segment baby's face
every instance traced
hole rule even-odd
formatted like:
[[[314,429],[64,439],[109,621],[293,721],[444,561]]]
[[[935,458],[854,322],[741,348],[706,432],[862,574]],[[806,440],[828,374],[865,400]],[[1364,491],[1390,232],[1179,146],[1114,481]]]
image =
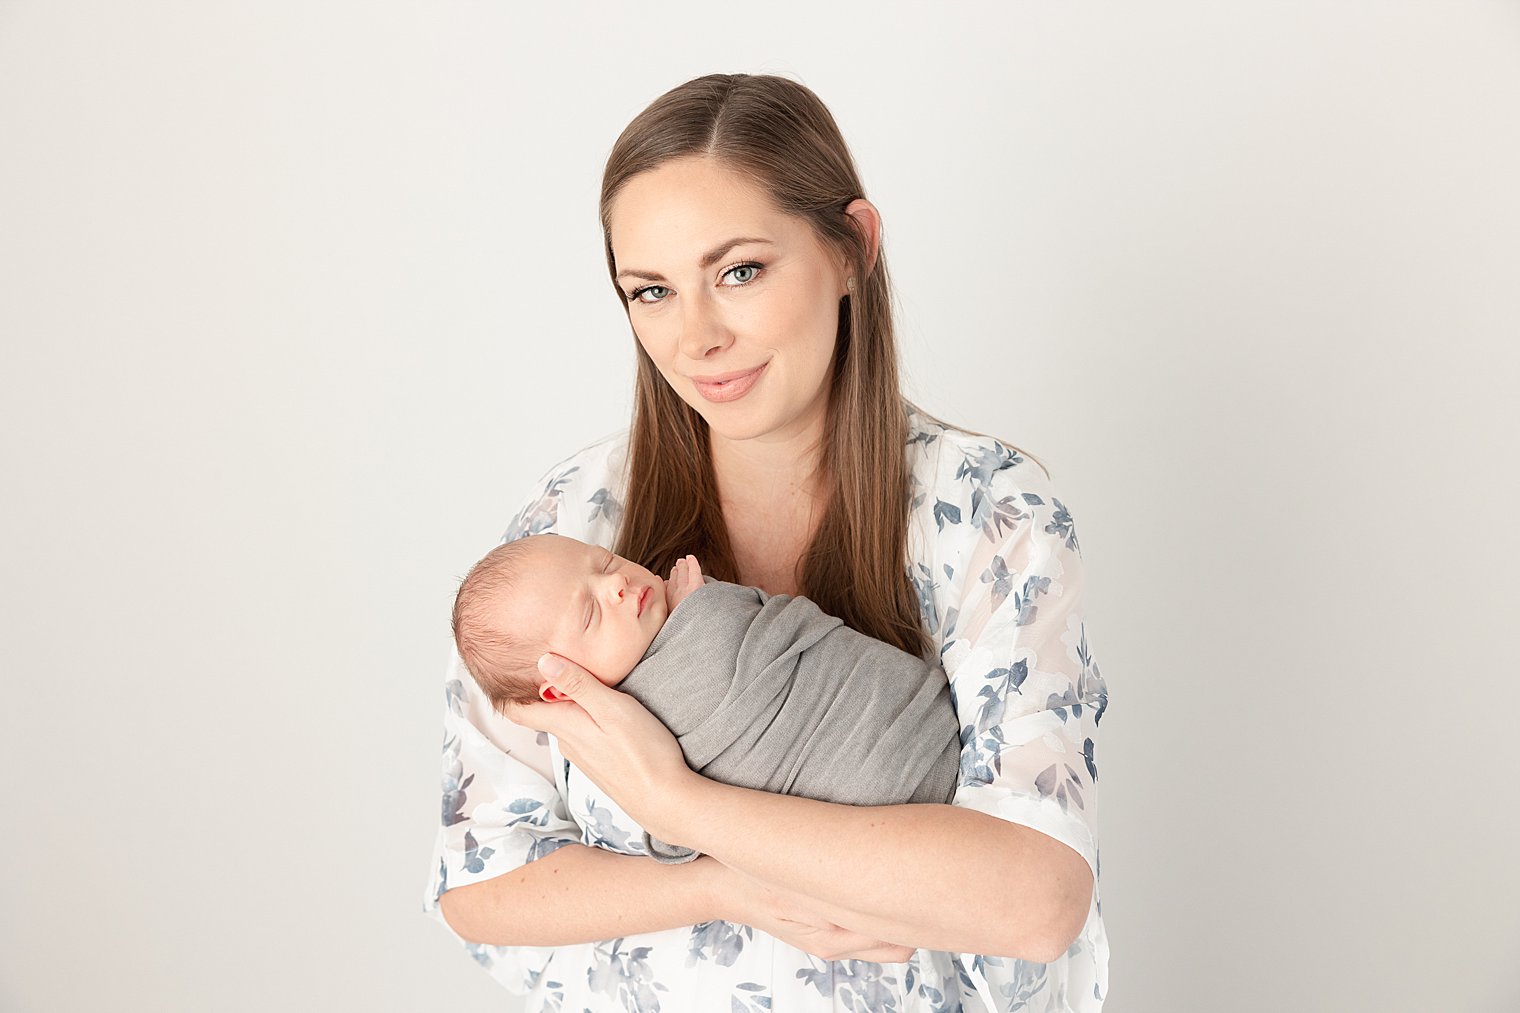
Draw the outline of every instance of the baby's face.
[[[640,661],[669,614],[664,581],[650,571],[603,548],[560,536],[548,536],[537,539],[520,588],[511,595],[511,620],[525,630],[539,631],[551,651],[579,664],[609,686],[616,686]]]

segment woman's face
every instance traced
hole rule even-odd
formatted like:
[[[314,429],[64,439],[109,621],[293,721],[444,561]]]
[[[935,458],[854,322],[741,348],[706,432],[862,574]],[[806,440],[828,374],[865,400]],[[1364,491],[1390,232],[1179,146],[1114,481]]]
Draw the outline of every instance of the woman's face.
[[[753,182],[707,158],[677,159],[632,178],[611,205],[609,221],[619,286],[629,303],[630,318],[639,343],[677,394],[706,420],[715,435],[732,440],[815,439],[823,430],[838,323],[839,301],[847,293],[845,261],[819,242],[806,221],[776,210]]]

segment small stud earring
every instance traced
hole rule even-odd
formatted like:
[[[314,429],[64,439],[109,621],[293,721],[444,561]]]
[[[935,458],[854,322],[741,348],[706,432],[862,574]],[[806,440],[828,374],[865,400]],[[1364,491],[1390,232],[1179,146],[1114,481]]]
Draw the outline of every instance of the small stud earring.
[[[847,288],[852,291],[854,290],[855,286],[855,279],[851,277],[847,279]]]

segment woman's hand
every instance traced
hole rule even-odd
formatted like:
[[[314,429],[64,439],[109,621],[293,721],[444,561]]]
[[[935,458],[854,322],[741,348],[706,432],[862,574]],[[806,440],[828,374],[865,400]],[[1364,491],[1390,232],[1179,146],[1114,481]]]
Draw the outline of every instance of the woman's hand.
[[[772,886],[742,872],[723,865],[709,856],[701,856],[695,861],[712,863],[713,891],[724,920],[752,926],[788,944],[825,960],[855,959],[883,963],[908,961],[915,951],[914,947],[894,944],[871,938],[838,926],[819,913],[804,895]]]
[[[649,833],[660,840],[679,840],[680,798],[704,779],[689,769],[675,736],[634,697],[607,686],[579,665],[553,653],[542,656],[538,666],[559,699],[551,701],[504,705],[506,716],[516,724],[552,734],[559,740],[560,751]]]
[[[631,817],[658,839],[679,841],[680,813],[705,780],[688,768],[675,736],[636,699],[605,685],[579,665],[551,653],[540,660],[540,669],[560,699],[553,701],[504,705],[510,721],[557,736],[562,754],[587,775]],[[820,914],[806,896],[771,885],[722,864],[708,855],[696,860],[711,865],[712,893],[722,919],[751,926],[822,959],[857,959],[878,962],[908,961],[915,948],[886,942],[845,929]]]

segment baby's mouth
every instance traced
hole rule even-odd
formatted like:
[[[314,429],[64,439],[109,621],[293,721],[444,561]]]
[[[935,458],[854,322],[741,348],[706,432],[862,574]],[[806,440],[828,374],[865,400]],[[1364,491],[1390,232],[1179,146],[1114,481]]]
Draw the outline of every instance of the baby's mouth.
[[[646,605],[651,589],[647,587],[641,590],[637,603],[636,617],[641,617]]]

